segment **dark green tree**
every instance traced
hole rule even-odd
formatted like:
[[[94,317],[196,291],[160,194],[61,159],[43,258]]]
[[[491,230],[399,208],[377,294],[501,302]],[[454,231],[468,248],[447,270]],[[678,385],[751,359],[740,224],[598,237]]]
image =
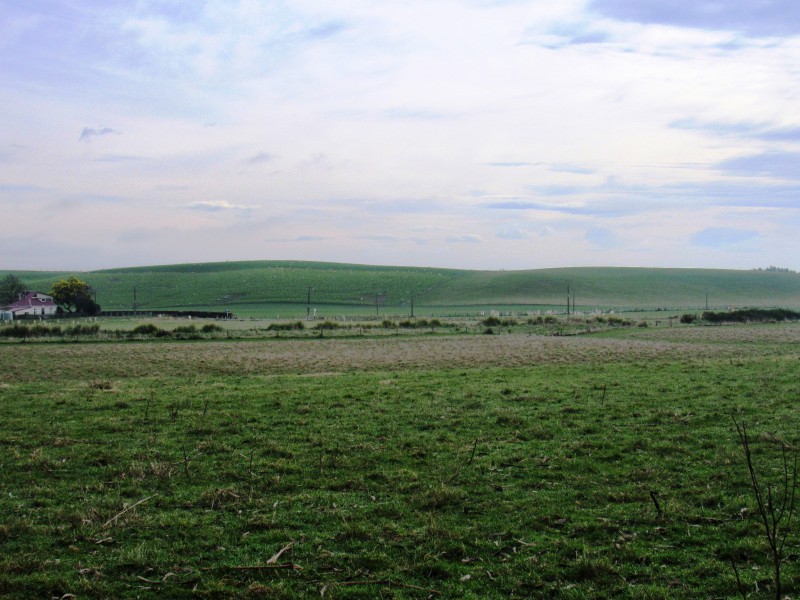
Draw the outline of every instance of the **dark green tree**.
[[[26,285],[15,275],[9,274],[0,281],[0,306],[3,306],[11,304],[17,300],[20,294],[26,292]]]
[[[54,300],[61,308],[70,313],[78,313],[94,315],[100,312],[100,307],[92,298],[92,289],[87,283],[72,275],[53,284],[51,291]]]

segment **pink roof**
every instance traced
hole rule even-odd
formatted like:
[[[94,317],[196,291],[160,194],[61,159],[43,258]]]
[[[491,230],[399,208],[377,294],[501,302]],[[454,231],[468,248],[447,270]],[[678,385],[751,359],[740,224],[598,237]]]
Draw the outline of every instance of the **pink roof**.
[[[8,306],[7,309],[12,311],[21,310],[33,307],[55,307],[56,305],[51,296],[42,293],[29,291],[24,294],[22,298]]]

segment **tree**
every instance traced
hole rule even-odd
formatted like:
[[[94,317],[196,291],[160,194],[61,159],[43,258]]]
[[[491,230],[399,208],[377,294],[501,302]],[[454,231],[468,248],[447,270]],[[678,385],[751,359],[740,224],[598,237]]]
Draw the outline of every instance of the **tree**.
[[[0,307],[14,303],[18,298],[20,294],[26,292],[26,285],[15,275],[9,274],[0,281]]]
[[[62,308],[70,313],[77,312],[85,314],[94,315],[100,312],[100,307],[92,298],[93,289],[86,283],[73,275],[65,279],[61,279],[52,286],[51,294],[55,302]]]

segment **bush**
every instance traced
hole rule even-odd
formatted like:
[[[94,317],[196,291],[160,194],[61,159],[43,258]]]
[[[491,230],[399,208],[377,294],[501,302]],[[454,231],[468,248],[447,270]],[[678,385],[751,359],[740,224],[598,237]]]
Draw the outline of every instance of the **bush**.
[[[785,309],[745,309],[726,312],[717,312],[707,311],[702,313],[702,320],[712,323],[721,323],[725,322],[734,323],[776,321],[784,321],[788,320],[795,321],[800,319],[800,313]]]
[[[428,320],[423,318],[413,321],[409,320],[405,320],[398,323],[396,327],[405,328],[414,328],[441,327],[443,326],[442,322],[437,319]],[[385,320],[384,323],[388,323]]]
[[[4,327],[0,330],[0,334],[4,337],[22,338],[26,338],[30,335],[28,327],[23,325],[14,324],[9,326]]]
[[[131,330],[131,335],[156,335],[162,330],[157,327],[151,323],[143,323],[142,325],[138,325]]]
[[[176,327],[173,331],[173,333],[180,334],[187,334],[189,335],[197,333],[197,329],[193,324],[188,326],[182,326]]]
[[[340,328],[340,326],[337,322],[325,321],[316,325],[315,325],[314,329],[319,330],[332,330]]]
[[[0,329],[0,334],[4,337],[22,338],[51,337],[59,337],[63,335],[61,328],[57,326],[49,327],[38,323],[33,325],[14,324]]]
[[[697,315],[695,314],[689,314],[687,313],[680,316],[680,322],[686,324],[690,324],[696,321],[697,319]]]
[[[88,336],[97,335],[100,330],[100,325],[95,323],[96,324],[86,325],[79,324],[69,327],[64,330],[64,334],[70,336]]]
[[[305,326],[302,321],[294,321],[296,322],[284,323],[276,323],[270,324],[267,330],[270,331],[283,331],[304,330]]]
[[[490,317],[481,321],[481,324],[487,327],[511,327],[517,325],[517,321],[513,318],[505,319],[500,319],[496,317]]]
[[[224,331],[223,328],[215,324],[206,324],[201,328],[201,332],[205,334],[220,332]]]
[[[163,337],[175,336],[181,339],[201,339],[201,336],[196,326],[192,324],[193,325],[183,326],[176,327],[172,332],[163,331],[164,335]],[[156,337],[162,337],[162,333],[161,329],[156,335]]]
[[[31,325],[15,324],[0,329],[0,336],[4,337],[23,338],[59,337],[68,336],[84,336],[95,335],[99,332],[100,328],[99,324],[67,326],[64,330],[59,326],[48,326],[38,323]]]

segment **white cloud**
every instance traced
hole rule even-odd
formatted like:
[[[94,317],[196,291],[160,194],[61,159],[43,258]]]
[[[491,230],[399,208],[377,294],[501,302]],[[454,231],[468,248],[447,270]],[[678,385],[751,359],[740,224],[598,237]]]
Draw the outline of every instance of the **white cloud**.
[[[255,208],[254,206],[239,205],[233,204],[225,200],[219,201],[198,201],[189,203],[185,205],[186,208],[194,210],[214,212],[235,210],[240,211],[249,211]]]
[[[475,234],[461,234],[463,235],[458,235],[447,237],[445,241],[449,243],[468,243],[470,244],[483,242],[483,238],[479,235]]]

